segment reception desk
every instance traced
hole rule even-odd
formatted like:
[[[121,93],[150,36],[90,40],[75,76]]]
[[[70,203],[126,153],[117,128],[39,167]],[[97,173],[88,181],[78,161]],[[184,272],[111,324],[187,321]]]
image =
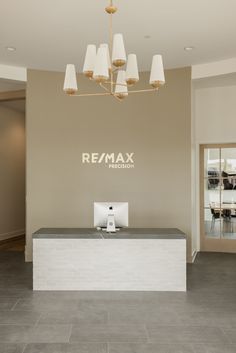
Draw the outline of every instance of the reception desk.
[[[186,235],[178,229],[146,229],[124,229],[114,233],[106,233],[95,229],[75,228],[42,228],[33,234],[33,290],[108,290],[131,291],[186,291]]]

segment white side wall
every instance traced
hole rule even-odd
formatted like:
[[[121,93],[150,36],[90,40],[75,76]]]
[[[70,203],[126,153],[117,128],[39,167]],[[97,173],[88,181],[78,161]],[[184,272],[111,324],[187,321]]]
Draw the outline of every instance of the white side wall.
[[[202,79],[193,81],[193,88],[192,92],[193,108],[192,115],[193,119],[192,142],[192,203],[193,231],[192,248],[193,252],[200,250],[200,223],[199,210],[200,206],[199,201],[199,148],[200,144],[221,143],[236,143],[236,74],[232,72],[232,74]]]

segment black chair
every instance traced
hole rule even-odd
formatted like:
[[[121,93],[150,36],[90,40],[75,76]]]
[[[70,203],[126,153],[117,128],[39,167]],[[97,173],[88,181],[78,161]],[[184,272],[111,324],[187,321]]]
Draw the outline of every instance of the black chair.
[[[215,209],[211,207],[211,206],[210,204],[211,215],[212,213],[212,218],[210,232],[212,233],[214,229],[215,225],[215,221],[218,220],[220,220],[220,211]]]
[[[227,227],[226,229],[226,233],[228,233],[229,226],[230,228],[230,232],[233,233],[233,223],[231,218],[232,216],[231,210],[229,209],[225,209],[222,211],[223,223],[224,221],[223,225],[224,225],[223,231],[225,234],[225,226]]]
[[[232,190],[233,188],[233,184],[229,182],[229,179],[224,179],[229,177],[228,173],[227,173],[223,171],[222,172],[222,177],[224,178],[223,181],[224,186],[224,190]]]
[[[214,169],[210,169],[209,171],[208,169],[208,189],[214,189],[218,187],[219,183],[219,173],[218,171]],[[211,177],[213,178],[210,178]]]
[[[230,226],[230,232],[233,233],[233,224],[231,218],[231,210],[229,209],[225,209],[221,210],[221,214],[219,209],[214,209],[210,204],[211,215],[212,213],[212,218],[210,232],[212,233],[215,227],[215,221],[218,220],[220,221],[221,216],[223,220],[223,233],[225,233],[225,228],[226,226],[228,230],[228,226]]]

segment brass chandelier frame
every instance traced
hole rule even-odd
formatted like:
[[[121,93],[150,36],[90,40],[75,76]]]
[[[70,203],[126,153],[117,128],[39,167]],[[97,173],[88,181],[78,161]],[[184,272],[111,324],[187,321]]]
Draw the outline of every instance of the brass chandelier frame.
[[[114,80],[114,75],[119,69],[121,67],[126,63],[122,63],[115,65],[111,62],[111,68],[109,71],[110,76],[109,80],[103,82],[99,82],[98,85],[103,88],[105,92],[97,93],[87,93],[77,94],[73,92],[67,94],[70,96],[78,97],[101,96],[112,96],[118,100],[122,102],[123,98],[121,94],[120,97],[118,92],[115,92],[114,87],[118,84]],[[110,17],[109,26],[109,49],[110,57],[112,57],[113,35],[113,15],[117,12],[118,8],[113,5],[113,0],[109,0],[109,5],[104,9]],[[157,92],[159,88],[158,84],[152,88],[146,89],[132,90],[128,90],[128,94],[142,93],[147,92]],[[134,85],[132,84],[124,84],[118,83],[119,86],[124,86],[129,87]],[[91,76],[87,76],[90,80],[95,81]]]

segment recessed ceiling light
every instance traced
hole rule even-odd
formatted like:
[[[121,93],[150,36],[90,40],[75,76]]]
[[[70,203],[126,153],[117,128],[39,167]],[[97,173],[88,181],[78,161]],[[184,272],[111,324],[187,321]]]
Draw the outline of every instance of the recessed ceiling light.
[[[194,50],[194,47],[192,46],[186,46],[188,47],[184,47],[185,52],[186,51],[190,51]]]
[[[16,51],[16,48],[11,46],[6,47],[6,50],[11,51],[11,52]]]

